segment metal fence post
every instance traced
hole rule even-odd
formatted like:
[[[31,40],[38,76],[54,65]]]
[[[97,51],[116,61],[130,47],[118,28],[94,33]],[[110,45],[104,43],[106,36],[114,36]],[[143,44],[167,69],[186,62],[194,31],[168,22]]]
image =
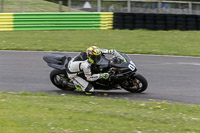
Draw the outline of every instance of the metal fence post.
[[[71,0],[68,0],[68,12],[71,12]]]
[[[1,0],[1,13],[5,12],[4,11],[4,0]]]
[[[161,12],[162,5],[160,4],[162,4],[161,1],[162,0],[158,0],[158,13],[162,13]]]
[[[127,0],[127,12],[131,12],[131,0]]]
[[[97,12],[101,12],[101,0],[97,0]]]
[[[24,3],[22,2],[20,2],[20,11],[21,13],[24,12]]]
[[[189,4],[189,14],[192,14],[192,2],[187,3]]]
[[[59,1],[59,12],[62,12],[62,8],[63,2],[61,1]]]

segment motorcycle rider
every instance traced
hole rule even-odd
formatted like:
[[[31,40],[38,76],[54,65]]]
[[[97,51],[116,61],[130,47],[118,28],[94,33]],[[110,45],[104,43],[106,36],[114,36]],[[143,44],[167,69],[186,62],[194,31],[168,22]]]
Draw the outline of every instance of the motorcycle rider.
[[[68,75],[68,76],[73,82],[76,88],[77,89],[86,93],[84,94],[91,94],[94,90],[94,88],[91,83],[87,82],[90,81],[95,81],[99,79],[108,79],[109,77],[109,73],[92,74],[91,69],[92,64],[95,64],[99,62],[102,54],[112,54],[112,55],[120,57],[119,53],[114,49],[110,50],[106,49],[100,49],[96,46],[91,46],[85,51],[87,52],[82,52],[78,55],[71,59],[68,65],[67,71]],[[79,75],[83,73],[85,75],[86,79],[86,80],[79,76]]]

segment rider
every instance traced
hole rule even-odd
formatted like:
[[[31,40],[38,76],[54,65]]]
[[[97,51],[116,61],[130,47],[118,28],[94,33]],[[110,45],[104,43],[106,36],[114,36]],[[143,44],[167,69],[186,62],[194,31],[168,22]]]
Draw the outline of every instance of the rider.
[[[77,90],[83,91],[87,94],[92,94],[90,93],[94,91],[94,87],[87,81],[95,81],[102,78],[104,79],[108,79],[109,77],[109,73],[93,74],[92,75],[91,69],[91,65],[94,64],[98,63],[98,61],[100,61],[102,53],[103,54],[111,54],[115,56],[119,56],[119,54],[116,50],[112,49],[113,50],[104,49],[100,49],[96,46],[91,46],[85,51],[87,52],[82,52],[78,55],[71,59],[68,65],[67,72],[69,77],[73,82]],[[84,73],[86,80],[79,76],[82,73]]]

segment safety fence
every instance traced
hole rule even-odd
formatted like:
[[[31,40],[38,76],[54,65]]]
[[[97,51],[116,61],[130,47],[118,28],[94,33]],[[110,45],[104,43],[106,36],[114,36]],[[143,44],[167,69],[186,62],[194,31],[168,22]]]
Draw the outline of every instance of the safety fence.
[[[113,25],[114,29],[129,29],[131,30],[136,29],[140,29],[159,30],[200,30],[200,15],[194,15],[176,14],[153,14],[135,13],[114,13],[114,21]]]
[[[112,29],[113,27],[113,13],[111,12],[105,12],[101,13],[95,12],[72,12],[68,13],[4,13],[0,14],[0,31],[11,30],[67,30],[86,29]]]

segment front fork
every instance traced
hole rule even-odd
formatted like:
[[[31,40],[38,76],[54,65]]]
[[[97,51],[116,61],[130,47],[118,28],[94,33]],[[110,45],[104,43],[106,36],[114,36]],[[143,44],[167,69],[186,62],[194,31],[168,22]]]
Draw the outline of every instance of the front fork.
[[[122,84],[123,87],[125,84],[126,87],[130,86],[133,87],[134,85],[132,81],[136,79],[135,78],[138,74],[139,73],[135,72],[131,74],[130,74],[127,78]]]

